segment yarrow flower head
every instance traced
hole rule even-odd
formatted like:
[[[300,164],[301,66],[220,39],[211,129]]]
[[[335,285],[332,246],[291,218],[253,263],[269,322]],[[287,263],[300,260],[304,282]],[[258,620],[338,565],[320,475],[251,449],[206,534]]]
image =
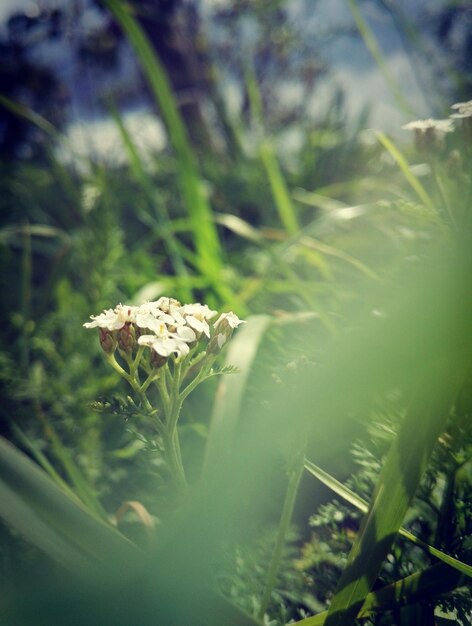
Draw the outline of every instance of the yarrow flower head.
[[[117,349],[129,354],[142,347],[148,347],[154,355],[152,362],[161,366],[172,356],[178,359],[186,357],[193,348],[199,345],[203,346],[203,340],[208,340],[208,354],[215,354],[220,351],[234,330],[242,321],[233,313],[223,313],[211,327],[210,322],[218,313],[201,303],[181,304],[177,299],[162,297],[154,302],[147,302],[139,306],[120,304],[113,309],[106,309],[102,314],[90,316],[92,321],[84,324],[85,328],[99,328],[101,346],[106,353],[111,354]]]
[[[451,108],[457,111],[449,116],[454,119],[472,118],[472,100],[465,102],[461,102],[453,104]]]
[[[429,131],[453,132],[454,128],[453,123],[450,119],[444,119],[438,120],[430,118],[429,119],[412,121],[402,126],[402,129],[416,131],[425,133]]]
[[[429,119],[412,121],[402,126],[402,129],[412,131],[415,133],[415,144],[418,151],[423,151],[434,150],[440,147],[444,134],[455,131],[452,119],[444,119],[438,120],[430,118]]]
[[[140,416],[146,415],[153,424],[159,440],[155,447],[162,450],[168,469],[177,490],[183,494],[188,489],[181,457],[177,426],[182,405],[187,397],[198,385],[214,375],[228,372],[228,368],[213,368],[216,358],[237,327],[243,322],[233,312],[223,313],[212,323],[218,312],[201,303],[182,304],[174,298],[162,297],[156,301],[145,303],[139,306],[121,304],[92,317],[83,327],[98,329],[100,343],[109,364],[128,384],[136,395]]]

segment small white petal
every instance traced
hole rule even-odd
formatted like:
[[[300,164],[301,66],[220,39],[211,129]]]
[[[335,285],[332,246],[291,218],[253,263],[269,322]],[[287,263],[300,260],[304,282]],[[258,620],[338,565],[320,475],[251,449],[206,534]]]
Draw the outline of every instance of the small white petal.
[[[138,344],[141,345],[152,347],[156,340],[156,336],[154,335],[143,335],[138,338]]]
[[[190,343],[194,342],[197,338],[195,332],[190,327],[186,326],[178,326],[176,330],[176,335],[185,342]]]
[[[166,324],[170,325],[174,325],[175,324],[175,320],[174,319],[171,315],[159,311],[155,314],[158,319]]]
[[[186,319],[187,324],[196,331],[200,333],[204,333],[208,337],[210,336],[209,327],[206,321],[202,321],[193,316],[189,315]]]
[[[183,341],[176,343],[176,347],[175,351],[176,351],[178,356],[182,356],[183,357],[187,355],[189,353],[190,349],[187,343]]]
[[[182,308],[185,315],[190,315],[200,320],[208,320],[213,318],[217,313],[217,311],[211,310],[207,305],[203,305],[199,303],[194,303],[192,304],[188,304],[183,306]]]

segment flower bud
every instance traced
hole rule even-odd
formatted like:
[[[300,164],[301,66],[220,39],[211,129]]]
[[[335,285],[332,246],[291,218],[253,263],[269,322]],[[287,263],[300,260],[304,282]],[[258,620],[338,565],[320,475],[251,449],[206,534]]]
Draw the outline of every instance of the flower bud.
[[[164,366],[168,359],[168,357],[163,356],[159,354],[154,350],[151,350],[150,359],[151,366],[155,369],[158,369]]]
[[[237,328],[242,323],[246,323],[240,319],[232,312],[220,314],[220,316],[213,326],[215,333],[211,339],[208,346],[207,351],[210,354],[218,354],[226,343],[231,337],[235,328]]]
[[[113,353],[116,347],[116,342],[115,338],[113,334],[109,329],[105,328],[99,328],[99,338],[100,344],[105,353],[109,354]]]
[[[228,340],[229,336],[223,333],[216,333],[211,339],[207,347],[207,353],[215,355],[219,353]]]
[[[120,349],[126,352],[132,352],[133,349],[136,343],[135,329],[133,325],[128,322],[118,331],[118,345]]]

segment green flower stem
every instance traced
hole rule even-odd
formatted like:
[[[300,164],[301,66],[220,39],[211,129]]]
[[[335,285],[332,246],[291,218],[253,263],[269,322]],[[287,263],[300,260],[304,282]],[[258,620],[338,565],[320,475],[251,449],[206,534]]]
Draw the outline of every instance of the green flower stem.
[[[184,470],[181,459],[180,447],[176,430],[172,435],[166,427],[163,432],[164,453],[172,476],[172,479],[179,494],[182,495],[186,493],[187,489],[187,483]]]
[[[157,375],[155,371],[151,371],[146,379],[143,383],[140,388],[141,393],[145,393],[150,385],[150,384],[156,380]]]
[[[180,410],[179,403],[180,397],[179,397],[182,362],[174,362],[174,367],[171,390],[171,400],[170,413],[169,420],[171,424],[174,419],[176,424]],[[177,416],[174,418],[175,414]]]
[[[133,377],[134,376],[138,370],[139,364],[145,348],[144,346],[139,346],[137,353],[130,367],[130,373]]]
[[[160,369],[159,375],[155,380],[156,385],[160,394],[162,400],[164,412],[166,420],[168,419],[169,410],[170,402],[171,402],[168,391],[167,386],[166,375],[166,371],[167,365]]]
[[[183,466],[182,458],[181,453],[180,442],[177,429],[175,429],[173,433],[173,443],[175,451],[176,457],[182,469],[182,473],[185,479],[185,472]]]
[[[119,375],[126,379],[129,383],[130,381],[130,376],[118,363],[115,358],[114,354],[109,354],[105,353],[105,357],[107,361]]]
[[[182,404],[185,399],[203,380],[211,375],[209,372],[214,361],[216,357],[208,357],[208,362],[202,368],[194,379],[183,390],[180,394]]]
[[[144,347],[140,346],[134,360],[129,353],[123,351],[119,352],[129,368],[129,373],[116,361],[114,354],[107,354],[106,358],[108,362],[119,375],[127,381],[139,398],[142,405],[149,414],[156,417],[155,426],[162,439],[165,457],[175,486],[179,494],[187,492],[187,484],[181,454],[177,425],[183,403],[187,396],[204,380],[211,375],[211,367],[216,357],[207,355],[204,351],[191,360],[193,356],[192,352],[184,359],[173,363],[172,372],[167,363],[157,371],[147,368],[145,364],[143,368],[148,376],[141,385],[138,372]],[[163,416],[160,420],[145,394],[152,382],[156,384],[162,403]],[[182,382],[191,369],[206,357],[207,361],[189,384],[181,391]]]
[[[162,404],[165,420],[162,435],[165,455],[173,481],[179,493],[184,493],[187,489],[187,484],[181,456],[179,439],[177,429],[177,424],[182,404],[179,394],[182,367],[182,363],[174,363],[174,370],[169,381],[170,372],[167,365],[161,368],[159,377],[155,381],[161,397]]]
[[[107,354],[106,357],[107,362],[112,366],[115,371],[126,380],[137,394],[142,404],[150,414],[155,412],[147,397],[143,391],[139,382],[136,377],[136,373],[134,377],[133,377],[120,366],[116,360],[113,354]]]
[[[276,583],[286,536],[290,524],[300,481],[304,468],[304,446],[303,449],[303,454],[300,453],[295,456],[288,473],[289,478],[277,534],[275,546],[270,563],[267,575],[265,587],[258,615],[258,618],[262,620],[267,609],[270,603],[271,595]]]

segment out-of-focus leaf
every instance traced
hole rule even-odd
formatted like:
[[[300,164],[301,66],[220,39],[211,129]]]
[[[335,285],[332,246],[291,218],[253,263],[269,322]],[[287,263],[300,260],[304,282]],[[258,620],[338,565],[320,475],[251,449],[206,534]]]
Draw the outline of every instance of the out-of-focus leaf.
[[[451,384],[449,392],[445,397],[438,399],[433,392],[436,386],[447,373],[441,366],[438,380],[429,380],[427,386],[433,402],[429,406],[425,401],[428,394],[423,392],[420,400],[412,402],[384,463],[369,509],[349,555],[348,561],[330,606],[325,624],[331,626],[340,626],[350,622],[355,618],[374,583],[383,562],[391,548],[404,517],[431,455],[433,448],[449,414],[450,408],[457,392],[456,386]],[[422,432],[418,434],[418,422],[423,424]]]
[[[358,7],[357,0],[348,0],[348,5],[350,9],[357,27],[366,47],[369,50],[392,93],[398,106],[404,111],[411,114],[413,110],[405,98],[402,91],[395,78],[392,74],[379,44],[374,33],[369,26]]]
[[[359,612],[357,618],[366,617],[371,613],[383,611],[413,604],[437,595],[447,593],[463,585],[467,580],[457,571],[452,571],[446,564],[438,564],[422,572],[416,573],[380,589],[378,591],[369,593]],[[296,626],[322,626],[328,622],[325,621],[329,612],[325,611],[311,617],[296,622]]]
[[[123,536],[111,527],[93,517],[73,499],[57,486],[44,472],[22,453],[4,439],[0,437],[0,516],[28,540],[50,556],[70,569],[79,570],[94,562],[104,562],[113,555],[133,553],[133,546]]]
[[[422,203],[431,210],[433,210],[433,204],[431,199],[421,183],[411,170],[405,157],[395,145],[384,133],[377,131],[376,134],[379,140],[397,163],[405,178]]]
[[[173,147],[178,158],[181,189],[186,208],[190,216],[200,270],[209,280],[215,290],[223,300],[232,300],[232,292],[220,277],[222,258],[220,243],[210,207],[197,170],[196,159],[187,137],[185,126],[178,109],[164,66],[155,53],[146,35],[132,13],[131,7],[118,0],[105,0],[105,4],[123,29],[136,52],[162,114]]]
[[[344,499],[362,512],[367,513],[368,509],[368,503],[350,489],[341,483],[332,476],[305,458],[305,467],[310,473]],[[445,563],[456,569],[466,576],[472,577],[472,567],[453,557],[443,552],[421,540],[404,528],[399,528],[399,534],[408,539],[413,543],[424,549],[425,551],[441,560]]]
[[[378,275],[371,269],[362,262],[343,251],[311,237],[306,236],[300,239],[300,244],[309,248],[317,250],[323,254],[338,258],[348,263],[371,278],[377,280],[379,279]]]
[[[229,378],[223,377],[220,382],[215,397],[207,443],[205,464],[207,471],[214,472],[230,451],[234,442],[234,437],[249,376],[260,343],[272,320],[271,316],[259,315],[250,317],[245,325],[241,327],[229,345],[224,364],[238,368],[238,374]]]

